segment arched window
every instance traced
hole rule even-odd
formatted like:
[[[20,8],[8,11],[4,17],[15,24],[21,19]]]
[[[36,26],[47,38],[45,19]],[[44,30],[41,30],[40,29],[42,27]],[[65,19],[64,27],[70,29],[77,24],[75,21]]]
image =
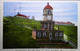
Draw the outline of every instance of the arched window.
[[[48,10],[48,14],[51,14],[51,10]]]
[[[49,33],[49,38],[51,41],[52,37],[52,33]]]
[[[58,35],[58,33],[55,33],[56,38]]]
[[[47,28],[47,24],[44,24],[45,28]]]
[[[49,23],[49,30],[51,30],[51,23]]]
[[[38,37],[41,37],[41,32],[38,32]]]
[[[43,32],[43,37],[46,37],[46,32]]]
[[[60,32],[60,36],[63,36],[62,32],[61,34]]]

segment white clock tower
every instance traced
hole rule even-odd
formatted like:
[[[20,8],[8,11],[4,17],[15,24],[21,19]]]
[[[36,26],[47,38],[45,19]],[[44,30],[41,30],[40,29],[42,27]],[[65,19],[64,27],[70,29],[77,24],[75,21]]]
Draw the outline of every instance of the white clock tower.
[[[54,24],[55,22],[53,20],[53,9],[49,4],[48,2],[47,4],[43,9],[43,19],[44,17],[43,21],[39,21],[41,22],[41,29],[39,30],[34,29],[32,33],[33,37],[33,38],[38,40],[38,38],[40,43],[40,41],[43,42],[45,41],[45,43],[47,39],[47,41],[56,40],[63,40],[63,33],[64,35],[63,31],[59,30],[60,29],[56,30],[54,28]],[[60,35],[60,36],[59,37],[59,35]],[[58,43],[58,42],[57,41],[57,43]]]
[[[43,15],[44,19],[42,20],[47,21],[52,21],[53,19],[53,9],[49,4],[49,3],[46,4],[48,5],[44,7],[43,11]]]

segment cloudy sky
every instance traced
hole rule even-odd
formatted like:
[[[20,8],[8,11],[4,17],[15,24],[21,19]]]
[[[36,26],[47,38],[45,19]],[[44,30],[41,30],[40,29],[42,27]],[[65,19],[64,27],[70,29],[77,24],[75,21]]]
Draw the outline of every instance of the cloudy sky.
[[[36,20],[43,20],[43,10],[44,8],[47,4],[47,2],[4,2],[3,9],[4,14],[3,12],[4,16],[13,16],[17,14],[19,11],[22,15],[23,14],[27,16],[30,16],[31,19],[33,15],[34,16]],[[53,21],[57,21],[70,22],[75,23],[73,24],[77,25],[77,22],[78,18],[77,20],[78,14],[78,10],[77,12],[78,8],[77,9],[78,5],[77,2],[49,2],[49,3],[53,8]],[[20,10],[20,6],[21,4],[21,8]],[[21,13],[20,11],[21,9]],[[15,11],[14,12],[14,10],[15,10]]]

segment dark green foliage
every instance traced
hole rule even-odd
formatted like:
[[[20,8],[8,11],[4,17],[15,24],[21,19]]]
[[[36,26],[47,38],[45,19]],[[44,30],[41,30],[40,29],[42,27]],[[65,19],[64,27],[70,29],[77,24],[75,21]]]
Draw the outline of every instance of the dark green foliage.
[[[59,48],[66,48],[71,47],[71,48],[73,47],[69,44],[57,44],[59,45],[56,44],[52,45],[46,44],[42,44],[39,46],[44,47],[48,47]]]

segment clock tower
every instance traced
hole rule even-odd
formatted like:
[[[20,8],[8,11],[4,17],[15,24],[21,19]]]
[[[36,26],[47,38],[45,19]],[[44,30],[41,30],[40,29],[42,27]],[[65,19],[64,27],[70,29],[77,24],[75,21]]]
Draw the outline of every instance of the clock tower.
[[[43,21],[52,21],[53,19],[53,9],[49,4],[49,3],[46,4],[48,5],[44,7],[43,12],[43,17],[44,17]]]
[[[56,30],[55,31],[54,26],[53,15],[53,9],[49,4],[48,2],[47,4],[43,9],[43,21],[39,21],[41,22],[41,29],[39,30],[35,29],[32,31],[32,35],[33,39],[36,39],[40,41],[38,42],[42,41],[40,42],[44,41],[43,42],[47,40],[47,41],[52,40],[63,40],[63,31],[59,30],[60,29]]]
[[[41,26],[42,30],[54,30],[54,26],[53,17],[53,9],[49,4],[48,2],[47,5],[44,7],[43,12],[43,21],[41,21]]]

